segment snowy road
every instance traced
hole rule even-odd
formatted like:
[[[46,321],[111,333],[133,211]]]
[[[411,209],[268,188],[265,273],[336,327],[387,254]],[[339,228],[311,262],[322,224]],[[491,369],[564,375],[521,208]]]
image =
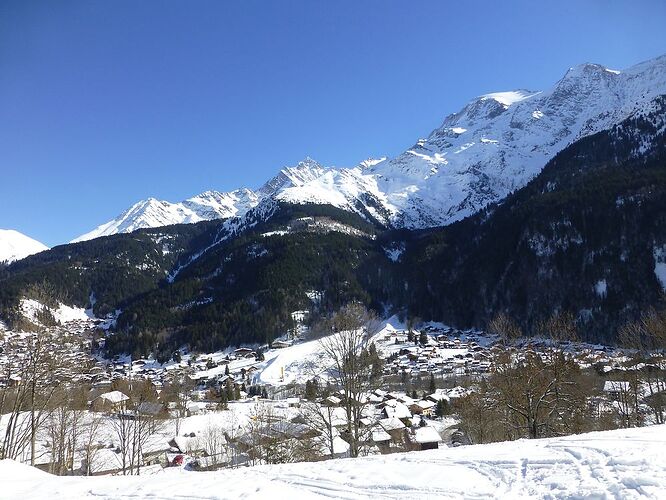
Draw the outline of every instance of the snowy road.
[[[58,478],[10,461],[0,462],[0,498],[42,499],[47,498],[77,498],[113,499],[140,498],[162,499],[311,498],[315,499],[336,498],[348,499],[369,498],[407,499],[424,498],[568,498],[605,499],[666,498],[666,425],[645,428],[595,433],[556,439],[503,443],[335,461],[268,466],[208,473],[198,473],[172,469],[153,476],[130,477]]]

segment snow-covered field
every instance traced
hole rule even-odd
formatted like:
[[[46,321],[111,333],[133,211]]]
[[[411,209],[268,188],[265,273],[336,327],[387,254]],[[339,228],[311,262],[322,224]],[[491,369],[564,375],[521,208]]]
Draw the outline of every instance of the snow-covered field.
[[[0,461],[0,497],[28,499],[59,498],[98,498],[110,499],[141,498],[164,499],[171,498],[206,499],[266,498],[510,498],[608,498],[621,499],[644,498],[666,498],[666,461],[663,456],[666,445],[666,425],[604,432],[541,440],[528,440],[353,459],[247,468],[214,472],[190,472],[176,468],[153,475],[128,477],[55,477],[12,461]]]

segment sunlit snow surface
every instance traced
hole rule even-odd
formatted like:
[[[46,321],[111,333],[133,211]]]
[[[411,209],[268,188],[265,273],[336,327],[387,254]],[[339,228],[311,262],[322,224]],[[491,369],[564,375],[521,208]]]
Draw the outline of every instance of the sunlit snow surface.
[[[345,499],[378,498],[402,499],[499,498],[664,498],[666,490],[666,461],[662,458],[666,445],[666,425],[595,433],[544,440],[530,440],[332,461],[254,467],[214,472],[189,472],[178,468],[168,469],[155,475],[103,477],[56,477],[8,460],[0,462],[0,496],[25,500],[50,498],[105,499],[147,498],[156,499],[186,498],[192,499],[281,498],[304,499],[340,498]]]
[[[48,249],[48,247],[40,242],[29,237],[17,231],[13,230],[0,229],[0,262],[11,262],[24,258],[28,256]]]

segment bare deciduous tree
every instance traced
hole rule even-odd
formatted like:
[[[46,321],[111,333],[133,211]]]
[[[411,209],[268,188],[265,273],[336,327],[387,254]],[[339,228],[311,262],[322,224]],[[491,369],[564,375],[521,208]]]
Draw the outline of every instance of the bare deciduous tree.
[[[522,336],[522,331],[517,323],[503,312],[500,312],[492,319],[488,325],[488,329],[489,333],[499,336],[503,344],[506,345],[512,341]]]
[[[376,332],[378,323],[375,317],[362,305],[358,303],[351,303],[340,310],[331,319],[332,334],[320,340],[322,351],[331,367],[330,374],[336,388],[341,392],[347,417],[347,427],[345,437],[350,445],[350,456],[358,457],[362,441],[362,430],[360,422],[363,415],[363,411],[368,403],[368,393],[379,386],[380,381],[373,372],[372,360],[368,353],[369,339]]]

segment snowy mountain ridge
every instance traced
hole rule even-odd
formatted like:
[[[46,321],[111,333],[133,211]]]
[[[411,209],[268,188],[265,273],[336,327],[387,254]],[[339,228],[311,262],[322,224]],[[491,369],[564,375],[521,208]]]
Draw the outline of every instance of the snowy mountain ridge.
[[[174,203],[150,198],[138,202],[113,220],[99,226],[93,230],[72,240],[71,243],[81,242],[103,236],[107,236],[119,233],[128,233],[143,228],[157,227],[175,224],[200,222],[205,220],[222,219],[243,215],[248,210],[256,205],[258,198],[254,192],[248,189],[240,189],[225,193],[215,191],[208,191],[178,203]]]
[[[571,142],[610,127],[649,104],[657,95],[666,94],[666,54],[623,71],[612,70],[597,64],[582,64],[569,69],[553,87],[545,91],[520,90],[485,94],[474,99],[461,110],[446,117],[441,126],[398,156],[389,159],[367,160],[352,168],[325,167],[308,157],[293,167],[286,167],[256,191],[242,189],[226,193],[210,191],[177,204],[151,199],[139,202],[115,219],[74,240],[81,241],[120,232],[129,232],[140,228],[242,216],[266,199],[301,204],[309,203],[328,204],[358,213],[388,226],[418,228],[446,225],[470,215],[520,188],[537,175],[548,161]]]
[[[38,253],[49,249],[46,245],[23,234],[17,231],[13,230],[0,229],[0,263],[5,262],[10,263],[24,258],[30,255]]]

